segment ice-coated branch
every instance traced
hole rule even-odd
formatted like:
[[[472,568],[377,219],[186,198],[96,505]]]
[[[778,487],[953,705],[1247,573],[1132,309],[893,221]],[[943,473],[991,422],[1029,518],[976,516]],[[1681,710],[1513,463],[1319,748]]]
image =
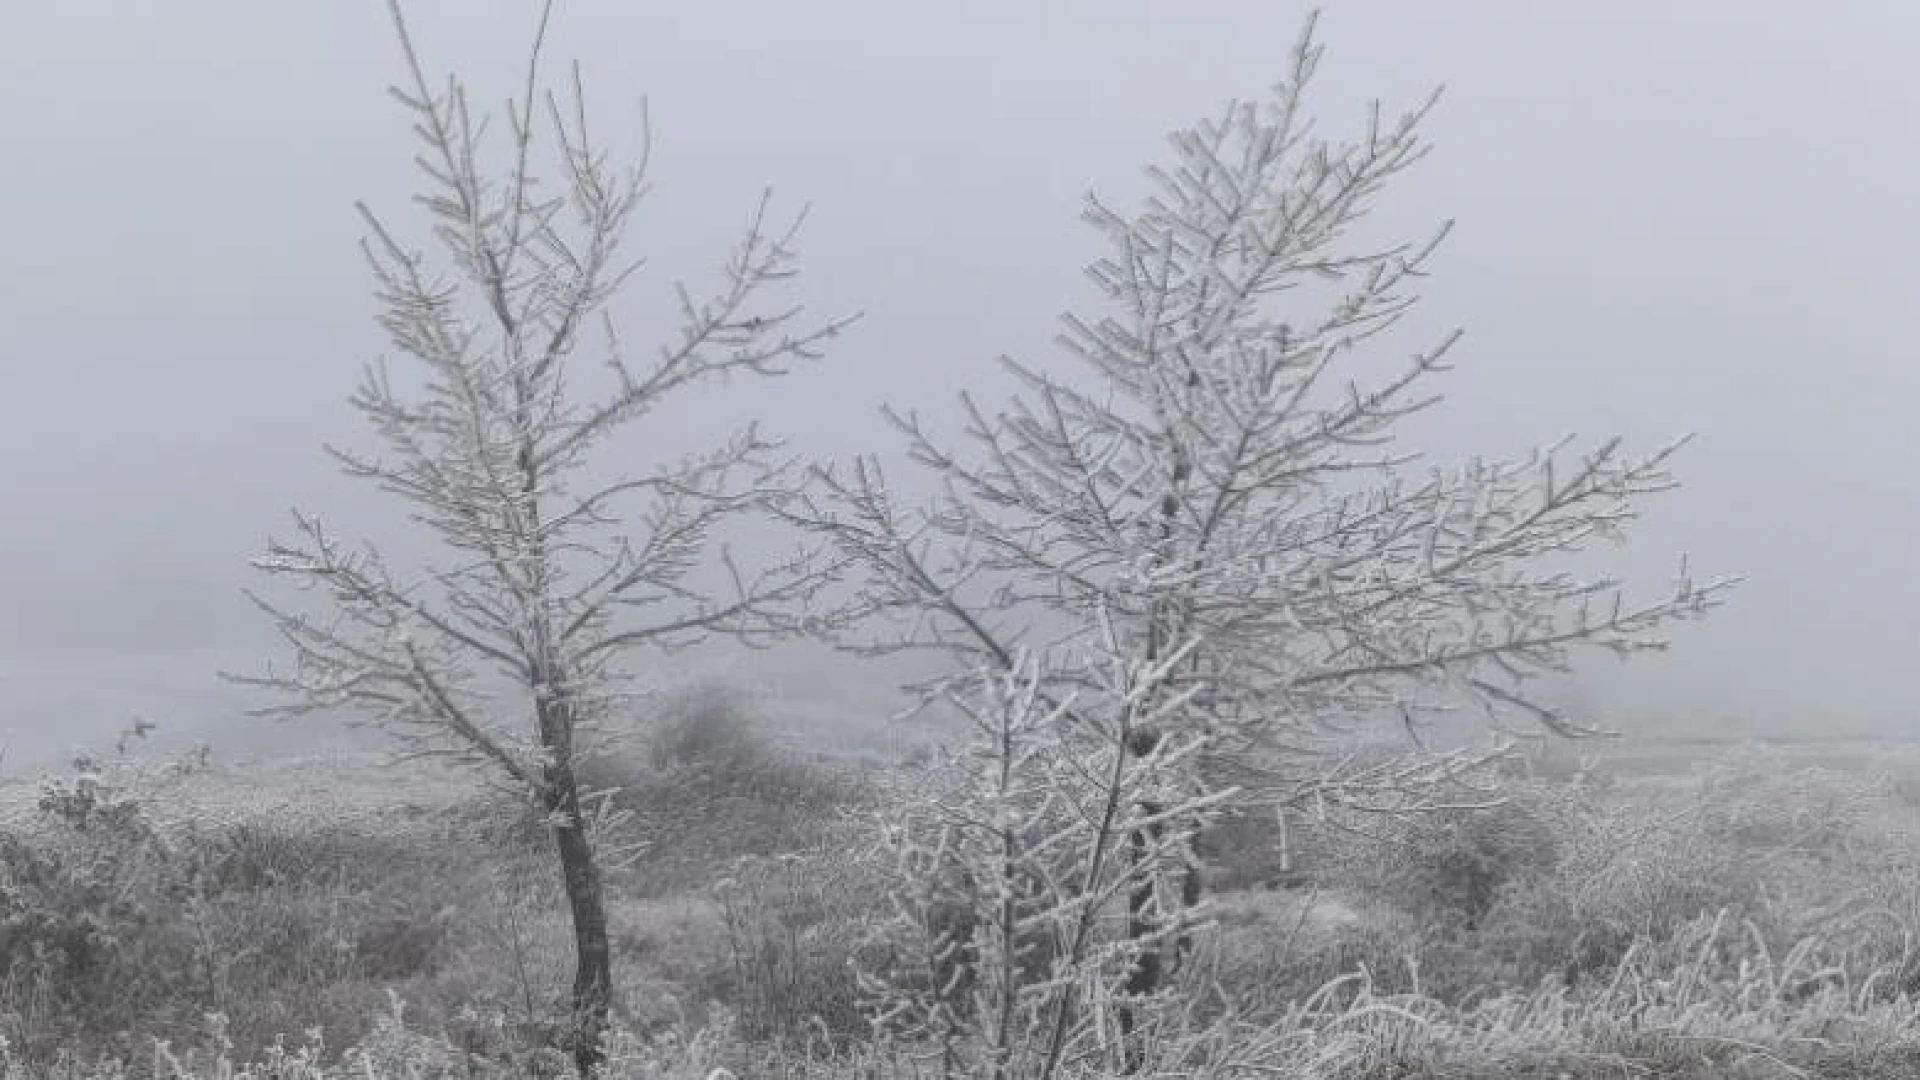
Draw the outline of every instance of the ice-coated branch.
[[[958,754],[943,757],[919,788],[920,796],[884,833],[884,843],[901,865],[894,931],[913,945],[892,970],[862,973],[875,1023],[881,1030],[953,1045],[990,1075],[1044,1077],[1102,1053],[1103,1038],[1091,1002],[1123,999],[1135,963],[1205,924],[1206,909],[1164,901],[1169,918],[1150,935],[1116,934],[1114,915],[1119,902],[1191,859],[1186,836],[1165,826],[1204,817],[1232,793],[1196,787],[1191,766],[1199,742],[1171,738],[1143,755],[1129,748],[1134,735],[1183,703],[1154,691],[1186,654],[1178,648],[1160,665],[1145,668],[1117,654],[1092,661],[1104,678],[1100,689],[1054,705],[1045,700],[1047,658],[1023,653],[1008,670],[992,673],[949,698],[973,726],[973,738]]]

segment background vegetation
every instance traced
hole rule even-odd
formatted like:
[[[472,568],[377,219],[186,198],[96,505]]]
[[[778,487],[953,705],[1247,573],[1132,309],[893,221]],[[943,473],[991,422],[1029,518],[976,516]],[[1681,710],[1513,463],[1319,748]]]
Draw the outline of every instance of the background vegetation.
[[[1194,1026],[1227,1017],[1240,1054],[1278,1039],[1299,1076],[1909,1076],[1920,1063],[1920,756],[1866,747],[1854,759],[1757,746],[1646,763],[1640,756],[1516,777],[1501,807],[1444,813],[1392,831],[1361,821],[1300,822],[1298,885],[1266,888],[1273,835],[1244,822],[1222,833],[1218,874],[1230,877],[1187,983]],[[566,1014],[569,931],[538,837],[512,799],[474,796],[464,778],[415,765],[394,773],[353,758],[266,766],[220,759],[154,760],[135,742],[35,784],[0,788],[0,1060],[12,1077],[426,1077],[558,1075],[572,1064],[552,1046]],[[836,763],[775,745],[737,694],[702,686],[679,695],[655,736],[591,767],[648,825],[641,849],[609,878],[615,944],[625,969],[610,1076],[917,1075],[931,1068],[870,1039],[849,962],[881,959],[886,869],[870,846],[871,821],[913,788],[917,765]],[[1167,1075],[1232,1075],[1224,1051],[1216,1063],[1155,1063]]]

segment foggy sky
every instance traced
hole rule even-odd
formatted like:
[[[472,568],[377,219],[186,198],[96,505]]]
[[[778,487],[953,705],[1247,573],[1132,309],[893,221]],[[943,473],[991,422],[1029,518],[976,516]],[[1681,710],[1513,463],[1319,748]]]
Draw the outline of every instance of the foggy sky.
[[[1911,253],[1920,239],[1920,153],[1910,137],[1920,86],[1909,73],[1920,8],[1893,4],[1793,6],[1744,0],[1416,3],[1333,4],[1319,25],[1329,55],[1312,102],[1325,134],[1352,132],[1369,98],[1409,105],[1438,83],[1449,89],[1428,130],[1436,153],[1387,193],[1382,221],[1415,234],[1450,216],[1458,222],[1402,350],[1464,325],[1448,402],[1416,429],[1435,458],[1517,452],[1566,432],[1628,435],[1644,448],[1689,429],[1700,437],[1678,462],[1685,489],[1657,500],[1620,566],[1657,591],[1685,549],[1698,572],[1751,579],[1714,620],[1681,629],[1673,656],[1587,674],[1586,693],[1623,712],[1745,715],[1768,723],[1909,725],[1909,652],[1920,639],[1920,570],[1908,553],[1920,524]],[[176,4],[64,0],[12,6],[0,42],[5,218],[0,256],[0,680],[28,678],[46,654],[271,653],[271,634],[237,591],[253,579],[244,562],[297,504],[344,525],[392,520],[385,498],[334,476],[318,444],[359,438],[346,400],[364,364],[381,353],[352,203],[361,197],[405,227],[413,178],[405,115],[383,92],[402,72],[382,2],[202,0]],[[560,5],[548,60],[581,60],[596,128],[630,147],[644,94],[654,122],[654,190],[632,242],[651,259],[621,318],[630,341],[658,331],[670,280],[711,274],[766,184],[787,209],[811,202],[802,294],[817,314],[868,313],[825,364],[701,414],[672,417],[665,442],[712,438],[727,418],[756,414],[805,451],[834,456],[893,447],[874,410],[885,401],[939,415],[962,385],[992,389],[996,354],[1041,357],[1097,243],[1076,217],[1088,188],[1127,203],[1167,132],[1281,76],[1303,9],[1264,0],[979,0],[970,4],[569,1]],[[443,0],[409,5],[429,72],[460,70],[483,105],[515,91],[533,6],[524,0]],[[30,715],[0,716],[0,729],[62,722],[43,688]]]

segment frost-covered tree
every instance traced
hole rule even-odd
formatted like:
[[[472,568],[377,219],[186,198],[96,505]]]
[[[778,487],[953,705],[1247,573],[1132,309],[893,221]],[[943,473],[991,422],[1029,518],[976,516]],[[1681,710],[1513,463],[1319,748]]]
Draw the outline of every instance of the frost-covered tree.
[[[964,396],[965,432],[944,440],[913,415],[888,412],[914,460],[938,482],[929,505],[907,505],[890,491],[875,458],[819,472],[820,488],[801,517],[852,561],[853,611],[867,627],[839,638],[854,649],[942,652],[953,662],[929,691],[1011,668],[1026,649],[1051,657],[1037,678],[1043,703],[1098,689],[1100,668],[1122,658],[1150,666],[1181,644],[1189,649],[1156,690],[1182,702],[1131,735],[1130,752],[1150,756],[1168,734],[1198,738],[1243,800],[1283,806],[1344,796],[1405,806],[1452,772],[1429,761],[1352,770],[1337,766],[1342,740],[1372,724],[1416,725],[1436,710],[1475,704],[1496,720],[1516,714],[1566,733],[1581,725],[1532,695],[1529,677],[1564,669],[1581,648],[1628,655],[1663,647],[1666,624],[1708,611],[1732,583],[1693,583],[1685,571],[1666,593],[1632,600],[1617,580],[1573,573],[1579,552],[1623,536],[1646,498],[1675,486],[1667,466],[1680,442],[1637,456],[1614,438],[1580,451],[1565,441],[1516,459],[1432,467],[1394,441],[1400,423],[1435,404],[1458,334],[1400,360],[1382,356],[1446,230],[1418,243],[1366,244],[1359,225],[1382,191],[1426,153],[1421,127],[1432,100],[1389,122],[1375,108],[1357,138],[1330,141],[1312,133],[1302,98],[1321,58],[1308,23],[1287,76],[1264,101],[1239,104],[1172,136],[1170,160],[1149,170],[1152,194],[1129,212],[1090,197],[1085,216],[1106,250],[1088,269],[1103,306],[1064,317],[1065,369],[1003,360],[1018,388],[1004,409],[986,410]],[[1112,617],[1118,656],[1095,640],[1096,611]],[[1148,991],[1161,974],[1144,965],[1135,990]]]
[[[1177,648],[1150,666],[1128,659],[1104,621],[1104,660],[1088,667],[1099,683],[1052,705],[1042,700],[1046,659],[1022,655],[1010,666],[953,695],[952,702],[970,722],[970,740],[956,753],[939,757],[913,799],[881,834],[898,868],[895,926],[913,947],[883,970],[862,973],[879,1032],[940,1053],[946,1074],[992,1076],[994,1080],[1099,1075],[1138,1068],[1146,1040],[1139,1021],[1177,1003],[1162,985],[1136,993],[1138,967],[1197,927],[1205,912],[1199,904],[1163,904],[1170,917],[1146,926],[1144,907],[1131,904],[1125,921],[1111,919],[1116,899],[1152,894],[1169,884],[1165,868],[1185,860],[1181,836],[1158,825],[1171,819],[1204,820],[1232,791],[1192,790],[1186,765],[1206,740],[1176,731],[1143,753],[1131,750],[1135,735],[1185,707],[1187,694],[1160,694],[1161,685],[1186,658]]]
[[[638,265],[621,252],[629,221],[643,194],[645,162],[620,167],[590,137],[577,69],[566,97],[540,88],[538,61],[552,3],[543,4],[523,92],[507,105],[505,139],[488,149],[462,83],[428,84],[397,3],[391,5],[411,84],[392,93],[413,117],[427,186],[418,199],[437,249],[430,259],[362,206],[382,325],[404,365],[374,364],[351,403],[371,427],[376,450],[328,449],[347,472],[402,498],[439,553],[421,573],[407,573],[369,544],[351,546],[315,517],[296,514],[297,538],[271,542],[258,567],[322,596],[326,611],[313,615],[261,598],[291,650],[291,667],[243,680],[282,694],[267,713],[339,709],[383,728],[410,750],[470,760],[527,795],[546,815],[557,849],[578,952],[573,997],[582,1062],[591,1062],[609,1011],[612,971],[591,797],[576,780],[575,763],[593,729],[633,695],[622,659],[641,647],[678,645],[711,633],[772,634],[818,581],[801,557],[749,573],[710,550],[723,523],[786,498],[792,486],[775,444],[749,428],[699,455],[629,471],[613,437],[702,384],[733,374],[778,375],[811,358],[843,322],[803,324],[801,310],[773,294],[795,271],[794,227],[772,227],[764,200],[709,296],[678,286],[678,326],[649,357],[626,352],[613,332],[613,301]]]

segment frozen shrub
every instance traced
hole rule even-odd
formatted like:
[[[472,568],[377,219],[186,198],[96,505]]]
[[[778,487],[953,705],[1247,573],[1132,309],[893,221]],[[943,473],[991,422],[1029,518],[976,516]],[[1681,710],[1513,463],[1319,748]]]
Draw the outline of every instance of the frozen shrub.
[[[699,772],[722,782],[739,772],[754,773],[762,764],[767,752],[766,742],[750,717],[750,707],[743,691],[710,682],[682,692],[663,704],[663,716],[648,731],[649,762],[658,772]]]
[[[868,1032],[852,962],[863,953],[877,919],[884,913],[884,881],[878,861],[842,851],[821,851],[803,855],[741,858],[712,890],[724,920],[726,963],[716,984],[707,989],[734,1009],[741,1034],[750,1039],[802,1039],[818,1033],[839,1047]]]
[[[638,845],[631,887],[650,897],[710,884],[725,861],[740,856],[771,856],[811,849],[835,829],[846,811],[871,804],[878,793],[865,775],[853,769],[807,759],[771,742],[754,719],[744,694],[708,683],[658,702],[644,753],[607,751],[579,760],[583,789],[606,793],[612,807],[634,814],[633,842]]]
[[[1561,840],[1545,789],[1517,787],[1503,800],[1490,806],[1435,810],[1371,824],[1371,831],[1356,831],[1355,841],[1331,877],[1410,913],[1473,928],[1486,916],[1502,889],[1517,881],[1541,876],[1553,870],[1562,857]]]

